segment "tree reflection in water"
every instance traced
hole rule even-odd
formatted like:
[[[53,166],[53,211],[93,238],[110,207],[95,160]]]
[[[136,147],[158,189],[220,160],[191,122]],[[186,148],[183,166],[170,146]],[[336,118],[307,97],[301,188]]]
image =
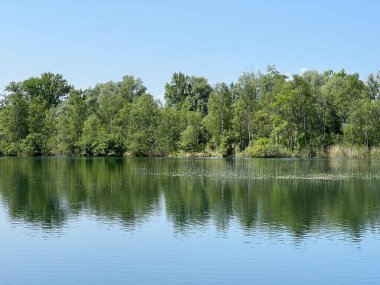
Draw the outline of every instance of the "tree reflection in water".
[[[178,231],[186,231],[195,226],[213,224],[220,230],[228,229],[231,221],[237,221],[247,233],[263,230],[273,232],[286,230],[300,238],[316,231],[333,230],[349,234],[359,240],[363,230],[378,228],[380,213],[380,180],[377,174],[380,169],[380,164],[376,162],[339,160],[244,160],[200,159],[126,159],[116,158],[82,159],[56,158],[1,158],[0,163],[0,191],[2,203],[7,209],[12,219],[19,220],[48,229],[63,227],[70,219],[84,213],[106,219],[110,222],[121,223],[129,227],[159,213],[163,210],[160,204],[164,205],[167,217]]]

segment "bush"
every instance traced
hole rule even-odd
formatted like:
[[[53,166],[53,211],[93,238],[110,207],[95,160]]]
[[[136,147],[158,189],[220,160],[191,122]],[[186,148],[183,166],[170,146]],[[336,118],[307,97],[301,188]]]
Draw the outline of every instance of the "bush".
[[[266,158],[283,157],[287,156],[284,152],[280,151],[280,149],[276,146],[267,138],[261,138],[255,141],[254,141],[252,145],[246,149],[247,152],[250,157],[259,158]]]
[[[198,147],[198,137],[199,133],[197,128],[196,128],[191,125],[189,125],[181,134],[181,138],[179,143],[180,145],[181,150],[189,152],[193,152],[197,151]]]
[[[222,153],[223,157],[225,157],[233,155],[234,151],[233,137],[227,134],[222,137],[220,148],[220,152]]]

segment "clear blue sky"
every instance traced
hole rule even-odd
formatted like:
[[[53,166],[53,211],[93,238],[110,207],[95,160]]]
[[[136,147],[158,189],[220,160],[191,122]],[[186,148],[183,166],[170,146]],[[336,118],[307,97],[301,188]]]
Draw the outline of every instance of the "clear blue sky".
[[[173,1],[146,0],[124,1],[119,0],[89,1],[84,0],[68,1],[0,1],[0,91],[12,80],[19,81],[48,71],[63,74],[66,79],[76,87],[84,89],[100,82],[120,80],[123,75],[131,74],[141,78],[151,94],[158,98],[163,98],[164,84],[169,81],[174,71],[181,71],[187,74],[207,77],[212,84],[222,81],[229,82],[236,81],[242,72],[265,70],[268,64],[275,64],[280,72],[288,74],[299,73],[302,68],[323,71],[328,69],[339,70],[344,68],[349,72],[358,72],[364,77],[380,69],[380,1],[375,0],[339,1],[296,0],[228,1]]]

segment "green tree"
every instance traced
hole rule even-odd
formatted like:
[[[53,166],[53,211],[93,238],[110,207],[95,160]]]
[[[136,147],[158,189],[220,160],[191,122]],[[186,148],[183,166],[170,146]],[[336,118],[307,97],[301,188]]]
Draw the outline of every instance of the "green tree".
[[[46,106],[49,108],[53,106],[57,106],[68,94],[72,87],[68,83],[61,74],[44,73],[39,77],[32,77],[22,82],[21,88],[25,93],[28,99],[32,101],[37,98],[41,99],[46,102]]]
[[[142,95],[133,102],[129,116],[129,122],[128,150],[134,154],[140,156],[154,155],[157,151],[158,141],[158,131],[157,131],[160,118],[160,110],[158,104],[153,99],[152,95]]]
[[[132,103],[135,99],[145,94],[146,88],[140,78],[136,78],[129,75],[125,75],[120,82],[115,82],[111,81],[104,83],[97,84],[94,88],[86,89],[85,95],[88,106],[91,113],[99,113],[101,119],[105,121],[113,118],[117,112],[123,105],[124,102]]]
[[[181,135],[182,130],[186,128],[185,116],[185,112],[176,110],[171,108],[164,108],[161,112],[160,120],[158,128],[158,137],[159,151],[161,155],[165,155],[178,151],[179,147],[179,143]]]
[[[251,73],[244,73],[239,79],[232,89],[234,100],[234,124],[236,133],[239,140],[239,145],[241,151],[251,144],[253,136],[253,119],[254,113],[257,109],[258,102],[259,84],[258,80],[255,74]]]
[[[51,154],[51,150],[49,147],[48,141],[50,137],[53,132],[53,113],[48,106],[48,102],[41,97],[37,96],[32,99],[30,104],[28,118],[29,127],[29,131],[30,131],[23,144],[24,151],[31,155],[44,155]]]
[[[369,98],[373,100],[376,99],[378,99],[380,95],[380,72],[379,70],[376,74],[372,74],[372,73],[368,76],[366,84],[367,86]]]
[[[191,87],[190,95],[187,97],[186,106],[186,110],[197,112],[201,113],[204,117],[208,112],[208,102],[210,94],[212,89],[206,78],[193,76],[189,78],[189,83]]]
[[[86,104],[83,92],[79,91],[72,90],[69,95],[68,99],[63,103],[61,105],[62,112],[56,117],[55,124],[56,133],[52,140],[53,145],[52,147],[54,152],[67,155],[79,155],[81,151],[80,150],[80,140],[82,135],[83,125],[87,117],[87,111]]]
[[[326,153],[329,145],[333,144],[333,136],[334,130],[339,129],[339,123],[334,114],[335,110],[331,96],[330,96],[324,92],[323,87],[326,83],[331,77],[333,71],[327,71],[321,74],[316,71],[308,71],[302,74],[302,78],[309,84],[311,93],[314,98],[316,105],[315,107],[317,115],[317,123],[315,129],[319,134],[319,141],[322,146],[324,153]]]
[[[139,78],[134,78],[136,77],[129,75],[127,75],[122,78],[122,81],[118,82],[117,85],[118,85],[120,89],[120,93],[124,100],[126,100],[130,103],[131,103],[137,98],[145,94],[146,92],[146,88],[143,84],[142,80]]]
[[[266,74],[258,73],[257,77],[258,83],[258,87],[256,87],[257,106],[257,110],[253,113],[253,124],[252,130],[253,132],[252,137],[256,140],[262,138],[269,138],[273,139],[273,136],[276,137],[276,131],[273,130],[274,125],[279,124],[275,121],[280,117],[278,108],[274,108],[276,105],[275,101],[278,100],[278,96],[283,90],[283,86],[286,82],[286,76],[280,74],[274,66],[268,66]]]
[[[363,145],[369,148],[373,146],[379,145],[380,139],[380,104],[378,100],[364,100],[359,103],[355,105],[352,109],[349,116],[349,123],[345,126],[344,130],[345,136],[345,141],[353,145]]]
[[[184,115],[185,115],[185,120],[186,124],[182,128],[183,131],[180,134],[180,142],[179,140],[180,149],[186,152],[194,152],[202,150],[206,141],[205,138],[205,131],[203,127],[201,114],[196,112],[187,111]]]
[[[95,114],[91,114],[84,122],[83,129],[83,131],[80,143],[81,149],[81,154],[89,156],[96,155],[100,154],[98,152],[101,136],[106,133],[105,132],[99,119]]]
[[[200,112],[204,116],[208,113],[208,100],[212,89],[207,80],[204,77],[188,76],[180,72],[178,73],[174,73],[172,77],[171,82],[165,85],[165,94],[164,96],[166,101],[167,107],[176,109],[177,110],[183,110],[196,112]]]
[[[190,95],[191,91],[191,87],[189,81],[189,77],[184,74],[180,72],[173,74],[170,84],[169,82],[165,86],[165,92],[164,97],[166,101],[167,106],[181,111],[183,105],[186,101],[186,100]]]
[[[365,92],[365,87],[364,83],[360,80],[358,74],[353,74],[349,75],[343,70],[333,74],[323,87],[323,91],[326,97],[328,97],[332,102],[333,113],[332,116],[336,117],[340,123],[339,130],[336,128],[334,131],[342,133],[343,124],[346,124],[348,119],[350,109],[357,101],[366,97]]]
[[[207,129],[212,136],[213,143],[215,147],[222,147],[222,141],[227,137],[231,135],[232,119],[233,112],[232,111],[232,105],[233,101],[231,92],[225,83],[221,83],[216,85],[213,91],[211,92],[209,102],[209,112],[205,119],[205,124]]]
[[[18,93],[14,93],[6,97],[5,102],[5,107],[1,111],[2,115],[0,118],[0,123],[2,127],[2,136],[0,140],[0,148],[3,153],[15,155],[21,151],[20,149],[22,140],[25,139],[29,132],[28,123],[28,118],[27,116],[29,108],[29,105],[26,99],[22,95]]]

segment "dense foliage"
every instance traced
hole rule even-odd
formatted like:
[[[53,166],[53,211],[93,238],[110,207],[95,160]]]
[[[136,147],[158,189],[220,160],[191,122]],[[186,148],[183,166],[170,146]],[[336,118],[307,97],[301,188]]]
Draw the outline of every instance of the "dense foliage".
[[[269,66],[266,73],[243,73],[236,83],[226,84],[221,82],[212,87],[205,78],[186,75],[182,73],[174,73],[171,82],[165,85],[165,106],[153,98],[147,91],[141,80],[132,76],[124,76],[120,82],[103,83],[84,91],[75,89],[59,74],[46,73],[20,82],[11,82],[6,88],[0,109],[0,153],[4,155],[52,155],[56,154],[98,156],[126,154],[140,156],[195,155],[220,155],[227,156],[237,154],[259,157],[298,156],[321,156],[326,154],[331,146],[337,144],[370,148],[380,145],[380,72],[368,76],[366,81],[361,80],[358,74],[348,74],[343,70],[339,72],[327,71],[323,73],[308,71],[290,78],[278,72],[275,67]]]

